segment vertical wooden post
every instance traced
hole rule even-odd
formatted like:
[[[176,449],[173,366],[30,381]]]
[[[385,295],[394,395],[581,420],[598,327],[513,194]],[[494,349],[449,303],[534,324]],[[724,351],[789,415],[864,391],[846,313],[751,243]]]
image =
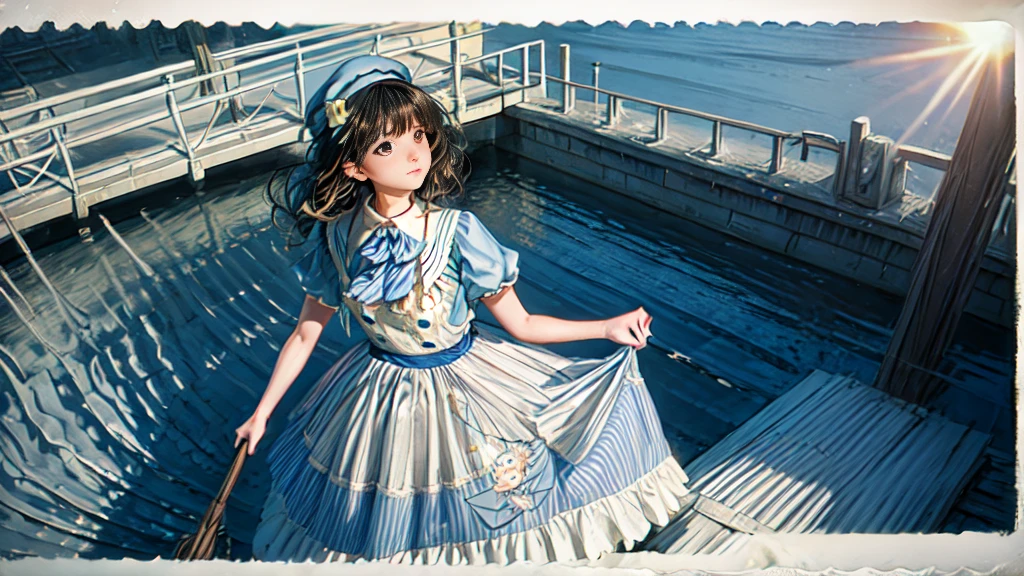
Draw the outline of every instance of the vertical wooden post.
[[[450,56],[452,64],[452,93],[455,119],[459,119],[463,106],[462,79],[462,62],[460,41],[456,39],[450,42]],[[449,25],[449,34],[451,38],[457,38],[459,34],[457,22],[453,21]]]
[[[538,63],[540,77],[539,84],[539,91],[543,99],[547,99],[547,84],[545,45],[542,40],[538,46],[539,50],[539,65]]]
[[[722,127],[721,122],[716,120],[717,121],[713,121],[712,130],[712,134],[710,152],[710,156],[715,157],[721,152],[722,136]]]
[[[571,81],[570,58],[570,48],[569,44],[560,44],[560,77],[567,82]],[[571,100],[571,86],[567,83],[563,83],[562,98],[562,113],[567,115],[573,108],[573,103]]]
[[[783,139],[779,136],[773,136],[773,143],[771,159],[769,169],[769,174],[775,174],[781,171],[783,164],[783,149],[782,151]]]
[[[656,112],[655,135],[655,142],[658,143],[662,142],[666,139],[668,132],[668,110],[663,108],[658,108]]]
[[[856,193],[861,171],[861,160],[863,148],[862,144],[870,132],[870,119],[866,116],[860,116],[851,122],[850,136],[848,141],[844,182],[841,188],[841,194],[845,196],[852,195]]]
[[[609,126],[614,126],[617,122],[618,118],[617,117],[618,99],[610,94],[606,103],[606,121]]]
[[[927,405],[948,386],[938,370],[974,287],[999,208],[1015,144],[1015,107],[1012,77],[1013,57],[1005,56],[998,60],[991,53],[973,96],[966,120],[948,169],[938,189],[934,210],[922,245],[914,264],[908,294],[874,383],[877,387],[894,396],[913,403]]]
[[[523,90],[522,93],[522,99],[524,103],[528,100],[528,92],[527,88],[530,84],[529,75],[529,46],[524,46],[522,49],[521,62],[522,60],[521,81]]]
[[[596,109],[599,103],[599,75],[601,63],[599,61],[593,63],[593,86],[594,90],[593,99],[595,110],[596,114]]]

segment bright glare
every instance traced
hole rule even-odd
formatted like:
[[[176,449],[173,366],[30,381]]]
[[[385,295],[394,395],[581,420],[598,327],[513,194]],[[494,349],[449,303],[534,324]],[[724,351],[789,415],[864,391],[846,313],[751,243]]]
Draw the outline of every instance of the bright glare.
[[[990,21],[988,22],[972,22],[962,23],[958,26],[963,30],[969,43],[979,50],[986,52],[999,52],[1009,49],[1012,43],[1012,28],[1004,22]]]

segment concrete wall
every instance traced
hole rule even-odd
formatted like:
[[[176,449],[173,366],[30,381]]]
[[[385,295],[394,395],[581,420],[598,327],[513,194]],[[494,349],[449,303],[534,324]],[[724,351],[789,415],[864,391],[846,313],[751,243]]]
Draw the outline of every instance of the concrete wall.
[[[531,159],[583,180],[629,196],[692,221],[880,289],[903,296],[907,291],[912,267],[923,238],[896,226],[871,220],[730,175],[717,172],[639,144],[616,139],[560,119],[559,115],[520,107],[507,109],[502,117],[468,126],[471,141],[479,144],[491,138],[499,149]],[[998,325],[1013,326],[1014,293],[1013,264],[989,256],[985,258],[966,311]]]

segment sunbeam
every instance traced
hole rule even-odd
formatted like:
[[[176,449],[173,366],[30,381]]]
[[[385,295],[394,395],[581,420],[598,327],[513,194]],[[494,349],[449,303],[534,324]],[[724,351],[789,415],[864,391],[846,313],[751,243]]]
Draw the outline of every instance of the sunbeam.
[[[951,25],[951,39],[952,45],[864,59],[857,62],[856,66],[903,64],[947,57],[963,53],[962,59],[951,72],[939,71],[900,90],[880,105],[887,106],[917,92],[940,76],[945,75],[945,79],[921,111],[898,139],[897,144],[902,144],[920,128],[931,114],[952,94],[954,94],[942,116],[943,121],[976,81],[988,59],[999,59],[1012,51],[1012,28],[1003,22],[991,21],[987,22],[970,22]]]

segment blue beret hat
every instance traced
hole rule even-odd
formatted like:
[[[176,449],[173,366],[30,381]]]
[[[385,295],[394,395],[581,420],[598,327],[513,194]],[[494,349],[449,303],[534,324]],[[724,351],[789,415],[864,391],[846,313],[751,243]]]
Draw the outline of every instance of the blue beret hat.
[[[405,65],[393,59],[375,55],[364,55],[349,59],[340,64],[331,75],[309,100],[306,109],[305,124],[315,138],[329,127],[326,103],[349,98],[360,90],[372,84],[383,80],[394,79],[411,82],[413,77]]]

